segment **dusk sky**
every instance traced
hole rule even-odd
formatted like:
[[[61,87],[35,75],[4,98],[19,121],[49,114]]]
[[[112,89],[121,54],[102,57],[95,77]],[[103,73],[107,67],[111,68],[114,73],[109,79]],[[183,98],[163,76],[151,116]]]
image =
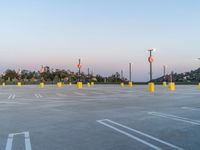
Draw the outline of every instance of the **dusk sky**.
[[[86,71],[88,67],[94,69],[95,74],[108,75],[123,69],[127,77],[128,73],[128,63],[133,62],[133,80],[138,81],[145,81],[149,80],[149,65],[147,59],[148,55],[147,48],[154,48],[158,49],[153,53],[155,59],[153,68],[154,78],[161,76],[163,71],[162,69],[163,65],[167,65],[168,74],[172,70],[179,73],[189,71],[200,66],[200,62],[194,59],[200,57],[200,0],[102,0],[8,0],[0,0],[0,73],[4,72],[8,68],[15,69],[20,68],[34,70],[39,70],[41,65],[47,65],[56,68],[69,69],[76,71],[76,66],[79,57],[82,59],[83,67],[83,71]]]

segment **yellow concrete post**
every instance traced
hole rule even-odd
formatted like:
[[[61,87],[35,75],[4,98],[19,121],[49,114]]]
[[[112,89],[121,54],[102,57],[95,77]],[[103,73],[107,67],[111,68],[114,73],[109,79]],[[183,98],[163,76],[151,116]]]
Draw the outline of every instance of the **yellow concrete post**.
[[[167,86],[167,82],[163,82],[162,84],[165,88]]]
[[[77,88],[80,89],[82,88],[82,82],[77,82]]]
[[[3,88],[5,86],[5,82],[3,82],[2,84]]]
[[[21,87],[22,85],[21,81],[20,83],[19,81],[17,84],[18,87]]]
[[[124,83],[122,81],[120,84],[121,87],[124,87]]]
[[[70,81],[69,86],[72,86],[72,83]]]
[[[129,82],[128,85],[129,87],[133,87],[133,83],[131,82]]]
[[[200,84],[199,82],[198,87],[200,90]]]
[[[94,82],[91,82],[91,86],[94,86]]]
[[[58,82],[57,85],[58,88],[61,88],[62,86],[62,82]]]
[[[92,85],[88,82],[87,85],[88,88]]]
[[[40,84],[40,88],[44,88],[44,83],[42,81]]]
[[[169,84],[169,88],[168,86],[169,91],[174,91],[175,89],[175,83],[174,82],[170,82]]]
[[[155,84],[153,82],[149,82],[151,83],[148,83],[148,91],[150,92],[154,92],[155,90]]]

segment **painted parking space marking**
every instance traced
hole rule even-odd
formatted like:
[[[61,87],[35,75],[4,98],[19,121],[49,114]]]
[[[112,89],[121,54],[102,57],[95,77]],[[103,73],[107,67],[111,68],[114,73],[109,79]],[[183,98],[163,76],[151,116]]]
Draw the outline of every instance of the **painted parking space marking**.
[[[106,93],[95,92],[92,92],[92,94],[101,95]]]
[[[66,95],[65,94],[57,93],[55,94],[59,97],[66,97]]]
[[[44,97],[40,94],[35,94],[35,97],[37,98],[41,98]]]
[[[31,149],[31,144],[30,139],[29,132],[23,132],[19,133],[12,133],[8,135],[8,137],[5,150],[12,150],[13,141],[15,136],[20,135],[24,135],[25,145],[25,150],[31,150],[32,148]]]
[[[81,96],[86,96],[86,94],[78,92],[72,92],[76,95]]]
[[[15,99],[16,95],[14,94],[10,94],[8,98],[9,99]]]
[[[121,129],[125,129],[135,134],[137,134],[144,137],[154,141],[155,143],[155,141],[159,143],[169,147],[173,149],[179,150],[183,150],[183,148],[179,147],[167,142],[157,138],[145,133],[129,127],[113,121],[108,119],[105,119],[101,120],[97,120],[97,122],[116,131],[133,139],[150,147],[156,150],[162,150],[162,148],[155,145],[140,138],[130,133],[123,130]]]
[[[200,108],[190,107],[181,107],[181,109],[189,110],[196,111],[200,111]]]
[[[169,119],[178,121],[188,123],[195,125],[200,125],[200,121],[199,120],[195,120],[191,119],[178,116],[174,115],[161,113],[157,112],[148,112],[149,115],[151,115],[155,116]]]

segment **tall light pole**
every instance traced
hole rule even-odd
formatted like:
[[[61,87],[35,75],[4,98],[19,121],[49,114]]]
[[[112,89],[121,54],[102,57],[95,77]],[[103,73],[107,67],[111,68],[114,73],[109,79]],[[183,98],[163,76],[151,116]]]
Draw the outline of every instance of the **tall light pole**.
[[[133,64],[129,63],[129,82],[132,82],[132,65]]]
[[[129,63],[129,84],[128,82],[129,87],[132,87],[133,86],[132,79],[132,63]]]
[[[78,80],[80,83],[81,78],[80,80],[81,72],[81,59],[78,60],[78,66],[77,64],[78,70],[78,76],[79,76]]]
[[[78,68],[78,77],[79,75],[78,79],[77,86],[80,90],[82,88],[81,75],[81,69],[82,65],[81,64],[81,59],[79,59],[78,62],[77,66]]]
[[[123,83],[123,70],[121,70],[121,79]]]
[[[165,82],[166,78],[166,70],[167,66],[165,64],[163,67],[163,79]]]
[[[200,76],[198,80],[199,80],[198,83],[199,81],[198,85],[199,89],[200,89]],[[196,59],[200,61],[200,58],[198,58]]]
[[[152,49],[148,49],[150,56],[149,54],[148,60],[150,64],[150,82],[152,82],[152,73],[153,75],[152,68],[152,64],[154,60],[152,54],[152,52],[156,50],[155,48],[150,48]]]

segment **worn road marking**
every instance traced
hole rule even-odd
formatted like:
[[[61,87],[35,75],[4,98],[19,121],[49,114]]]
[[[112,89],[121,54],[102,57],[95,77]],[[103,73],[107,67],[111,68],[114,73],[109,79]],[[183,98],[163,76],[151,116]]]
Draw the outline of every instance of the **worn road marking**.
[[[12,147],[14,136],[20,135],[24,135],[25,141],[25,150],[31,150],[31,144],[30,139],[29,132],[22,132],[20,133],[13,133],[8,135],[7,143],[6,146],[5,150],[12,150]]]
[[[10,94],[8,98],[9,99],[15,99],[16,95],[14,94]]]
[[[86,94],[78,92],[74,92],[75,95],[82,96],[86,96]]]
[[[44,97],[40,94],[35,94],[35,97],[37,98],[41,98]]]
[[[126,129],[132,132],[140,135],[146,137],[144,138],[148,138],[154,141],[158,142],[167,146],[174,149],[179,150],[183,150],[183,148],[181,148],[170,143],[169,143],[157,138],[142,132],[126,126],[113,121],[108,119],[102,119],[104,120],[100,120],[96,121],[104,125],[105,126],[106,126],[127,136],[150,147],[157,150],[159,150],[163,149],[146,141],[133,135],[132,134],[125,131],[116,127],[114,127],[117,126],[118,126],[118,127]],[[113,124],[116,126],[111,125],[109,124],[108,124],[109,123]],[[109,122],[107,123],[106,122],[107,122]]]
[[[169,114],[160,113],[156,112],[148,112],[148,114],[153,115],[159,117],[166,118],[178,121],[189,123],[195,125],[200,125],[200,121],[198,120],[194,120],[187,118],[182,117]]]
[[[181,107],[181,109],[191,110],[196,111],[200,111],[200,108],[188,107]]]

